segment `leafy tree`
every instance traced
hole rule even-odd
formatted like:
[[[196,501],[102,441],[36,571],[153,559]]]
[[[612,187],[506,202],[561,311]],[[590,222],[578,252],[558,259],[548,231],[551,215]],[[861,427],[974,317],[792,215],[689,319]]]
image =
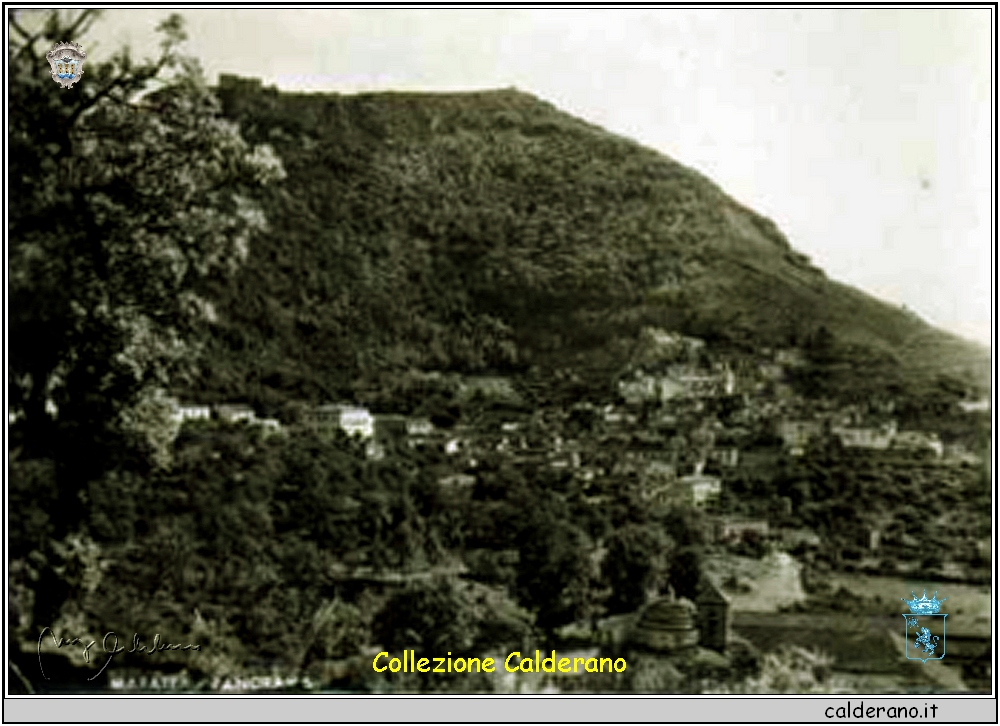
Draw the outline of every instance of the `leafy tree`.
[[[24,620],[37,624],[122,622],[114,613],[141,612],[151,627],[167,620],[161,611],[131,607],[149,600],[163,578],[178,600],[197,539],[191,516],[177,516],[174,489],[153,490],[148,468],[168,462],[174,434],[166,392],[196,361],[199,336],[214,310],[203,294],[206,282],[231,274],[246,256],[250,240],[266,225],[251,197],[261,185],[282,177],[281,163],[264,147],[251,149],[232,122],[224,120],[194,61],[177,53],[185,33],[176,15],[160,25],[163,38],[158,58],[137,62],[126,48],[104,61],[88,58],[84,76],[69,90],[52,82],[45,54],[58,41],[73,39],[87,46],[87,33],[100,15],[87,9],[83,12],[19,11],[8,15],[10,67],[8,109],[10,357],[8,368],[9,409],[16,421],[10,432],[22,458],[15,476],[25,516],[15,534],[12,566],[31,581],[33,603],[23,602]],[[100,601],[96,592],[103,577],[115,594]]]
[[[264,147],[250,149],[234,124],[219,117],[219,105],[206,86],[195,61],[177,53],[184,36],[180,16],[172,16],[158,27],[163,34],[159,58],[136,63],[126,47],[104,62],[88,59],[83,77],[69,90],[52,82],[45,54],[58,39],[85,39],[98,14],[87,9],[71,17],[54,10],[43,17],[23,12],[9,15],[9,254],[11,359],[8,371],[12,410],[18,414],[26,457],[59,450],[59,462],[82,473],[98,473],[110,453],[129,443],[163,451],[169,410],[160,393],[193,361],[198,324],[213,315],[213,307],[200,293],[206,279],[231,273],[246,256],[252,236],[264,228],[264,217],[250,198],[259,185],[282,177],[281,163]]]
[[[519,565],[517,581],[521,602],[536,612],[538,624],[544,628],[551,628],[571,621],[589,613],[589,575],[588,547],[585,534],[564,516],[558,516],[557,510],[539,501],[539,506],[519,536]]]
[[[643,604],[648,589],[660,587],[665,584],[668,567],[667,558],[671,543],[660,528],[647,525],[628,525],[615,531],[606,544],[608,551],[603,564],[605,578],[611,588],[611,595],[608,604],[609,612],[624,612],[634,610]]]
[[[663,518],[664,526],[674,541],[683,547],[698,547],[704,545],[704,535],[705,529],[702,512],[684,507],[678,507],[670,510]]]
[[[696,596],[698,584],[700,580],[702,567],[702,552],[699,547],[690,546],[680,548],[671,564],[670,573],[670,582],[677,596],[692,599]]]
[[[412,648],[427,653],[443,653],[450,651],[457,654],[469,652],[477,636],[477,624],[475,615],[463,591],[452,580],[441,578],[428,583],[415,583],[391,596],[373,625],[373,633],[378,642],[391,652]]]

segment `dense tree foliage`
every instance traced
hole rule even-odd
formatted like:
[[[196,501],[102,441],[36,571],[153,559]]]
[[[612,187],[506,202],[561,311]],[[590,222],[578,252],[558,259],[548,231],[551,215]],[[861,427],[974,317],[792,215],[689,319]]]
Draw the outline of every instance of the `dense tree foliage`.
[[[822,368],[803,385],[859,398],[890,383],[905,386],[965,367],[988,370],[983,351],[930,328],[914,317],[829,280],[795,253],[773,224],[735,203],[702,176],[656,153],[562,113],[530,95],[513,90],[460,94],[364,94],[356,96],[278,93],[247,80],[224,78],[219,90],[227,115],[239,121],[252,142],[272,144],[286,165],[290,183],[264,200],[274,231],[255,246],[239,279],[217,291],[220,301],[209,386],[220,395],[248,394],[264,405],[290,397],[320,398],[341,395],[379,401],[413,370],[534,372],[548,398],[606,394],[608,380],[629,358],[640,326],[651,324],[742,349],[809,344]]]
[[[191,363],[197,322],[214,314],[211,302],[204,297],[203,284],[214,276],[231,274],[247,255],[250,238],[264,228],[264,217],[250,197],[256,187],[282,174],[280,162],[264,147],[250,148],[233,122],[220,118],[218,104],[200,76],[196,63],[176,52],[184,36],[178,16],[160,24],[164,37],[159,58],[137,63],[125,48],[107,60],[87,60],[83,78],[68,90],[52,82],[45,54],[55,40],[85,37],[97,14],[88,10],[71,17],[56,13],[10,17],[9,169],[11,206],[8,231],[10,241],[11,357],[8,372],[13,411],[21,417],[24,444],[31,455],[59,450],[59,462],[95,474],[124,439],[164,453],[163,393]]]
[[[515,91],[469,94],[291,95],[230,78],[210,91],[192,61],[179,55],[180,22],[167,20],[159,58],[137,64],[126,51],[88,67],[83,80],[67,91],[50,82],[43,51],[54,39],[83,38],[96,15],[11,16],[10,150],[11,440],[9,477],[12,664],[25,663],[43,626],[64,633],[168,633],[172,641],[200,643],[201,653],[164,653],[163,665],[209,679],[259,669],[316,674],[321,685],[378,691],[358,674],[373,647],[473,654],[553,642],[562,626],[633,611],[656,592],[695,598],[712,539],[705,515],[679,503],[656,504],[635,461],[653,452],[690,467],[710,449],[709,417],[753,419],[741,395],[707,401],[660,427],[651,408],[638,413],[633,432],[610,432],[601,405],[647,324],[699,335],[710,345],[682,360],[710,368],[719,349],[756,365],[761,346],[801,345],[807,357],[790,381],[800,392],[846,399],[888,390],[908,421],[942,420],[950,438],[978,451],[989,442],[988,421],[950,415],[976,384],[942,373],[970,349],[885,305],[830,282],[794,252],[772,223],[741,207],[693,171]],[[979,540],[988,535],[989,476],[971,466],[945,467],[918,457],[856,456],[830,441],[793,460],[764,425],[743,434],[768,462],[724,472],[723,510],[820,533],[831,566],[861,561],[871,528],[880,527],[883,555],[898,560],[913,540],[932,553],[920,566],[940,569],[943,552],[981,568]],[[386,439],[376,457],[357,439],[308,423],[308,402],[341,397],[430,419],[442,435],[435,445]],[[233,397],[283,421],[281,431],[213,422],[170,423],[166,392],[216,403]],[[487,681],[459,678],[394,680],[399,689],[485,689]],[[470,390],[468,374],[513,373],[510,391]],[[647,683],[674,689],[682,681],[653,667]],[[496,442],[496,430],[514,431],[525,443]],[[442,447],[444,434],[464,440],[458,453]],[[568,439],[588,465],[566,462]],[[740,551],[764,554],[760,541]]]
[[[614,532],[607,542],[608,552],[604,562],[604,570],[610,590],[608,608],[610,612],[629,612],[637,609],[645,602],[649,593],[666,590],[671,543],[662,527],[630,524]]]
[[[591,572],[589,556],[591,548],[584,533],[568,518],[566,510],[560,511],[560,501],[542,493],[534,498],[533,507],[520,512],[521,532],[518,538],[519,563],[517,585],[521,600],[532,605],[536,611],[538,623],[546,629],[578,618],[590,616],[588,597]]]

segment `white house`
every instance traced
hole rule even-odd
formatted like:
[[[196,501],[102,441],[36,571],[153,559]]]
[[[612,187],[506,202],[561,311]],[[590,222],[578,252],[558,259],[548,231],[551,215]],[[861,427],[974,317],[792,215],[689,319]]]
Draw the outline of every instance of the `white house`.
[[[715,503],[721,494],[721,479],[718,477],[702,474],[702,463],[698,463],[693,474],[681,477],[679,481],[684,488],[688,500],[693,506],[700,507]]]
[[[877,428],[865,427],[835,427],[832,432],[839,437],[843,446],[849,448],[859,448],[881,450],[888,449],[896,435],[897,428],[894,421]]]
[[[356,436],[366,440],[374,437],[375,420],[367,408],[348,404],[326,404],[316,408],[313,412],[312,418],[315,423],[322,426],[330,426],[339,428],[349,436]]]
[[[339,423],[340,428],[349,436],[357,436],[363,439],[370,439],[374,434],[374,419],[366,408],[349,406],[341,409]]]
[[[264,418],[260,419],[256,419],[253,423],[262,429],[265,436],[283,433],[284,430],[281,424],[277,419],[271,418]]]
[[[220,404],[215,407],[215,413],[219,419],[231,423],[243,422],[250,423],[254,421],[255,417],[254,409],[244,404]]]
[[[476,483],[476,477],[471,475],[460,473],[456,473],[438,479],[438,483],[442,488],[452,491],[467,490],[473,488]]]
[[[806,447],[812,439],[819,436],[822,432],[822,423],[818,421],[804,420],[790,420],[786,419],[778,423],[777,432],[792,455],[799,456],[804,453]]]
[[[173,420],[179,424],[182,424],[187,421],[198,420],[209,420],[211,417],[211,409],[208,405],[192,404],[174,404],[172,416]]]
[[[988,412],[990,408],[990,399],[981,399],[983,400],[971,401],[962,401],[958,403],[964,413]]]
[[[432,435],[434,430],[434,425],[428,418],[409,418],[406,422],[406,431],[408,436],[413,437],[424,437]]]
[[[930,434],[918,431],[901,431],[897,433],[892,442],[892,448],[910,451],[930,451],[934,453],[936,457],[941,457],[944,451],[944,447],[937,434],[931,433]]]

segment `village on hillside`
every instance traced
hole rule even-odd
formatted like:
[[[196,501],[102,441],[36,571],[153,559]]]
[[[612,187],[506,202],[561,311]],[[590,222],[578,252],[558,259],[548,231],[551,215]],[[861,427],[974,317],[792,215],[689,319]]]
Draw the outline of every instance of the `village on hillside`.
[[[738,469],[742,453],[776,447],[792,457],[803,457],[811,447],[835,441],[848,450],[889,452],[926,458],[947,465],[979,465],[981,459],[960,444],[944,445],[935,431],[899,430],[891,403],[840,406],[797,396],[785,381],[788,370],[805,363],[798,349],[775,350],[751,367],[747,363],[709,362],[703,341],[649,328],[643,334],[657,348],[661,363],[633,369],[614,382],[618,399],[611,402],[579,402],[571,407],[526,411],[514,385],[507,377],[468,377],[460,384],[465,398],[493,402],[494,414],[481,420],[439,429],[428,418],[379,413],[353,403],[300,404],[296,422],[260,416],[247,403],[205,403],[173,402],[173,418],[178,427],[192,423],[213,421],[259,427],[268,434],[293,435],[297,427],[340,432],[364,442],[367,458],[379,461],[384,455],[386,442],[406,441],[412,447],[436,446],[453,459],[456,476],[475,469],[477,457],[496,452],[521,465],[547,463],[552,469],[566,469],[598,490],[601,476],[624,473],[636,479],[650,502],[685,501],[696,507],[716,506],[723,489],[722,472]],[[961,411],[970,414],[986,412],[989,401],[960,401]]]
[[[845,677],[882,678],[889,690],[913,684],[898,673],[901,645],[892,639],[898,616],[885,583],[897,582],[902,593],[913,579],[958,583],[968,591],[958,599],[976,619],[955,619],[953,664],[977,663],[989,635],[989,619],[979,612],[989,599],[974,584],[988,582],[990,540],[973,521],[936,514],[937,542],[950,544],[931,562],[918,543],[925,530],[884,506],[852,512],[849,520],[839,522],[803,514],[818,509],[809,492],[772,482],[815,460],[868,476],[873,467],[889,467],[897,476],[911,469],[943,482],[950,472],[977,470],[983,462],[962,444],[944,442],[936,432],[899,427],[891,400],[844,405],[797,396],[788,377],[806,362],[800,349],[765,350],[757,359],[716,359],[702,341],[657,329],[645,329],[632,365],[610,384],[608,400],[579,401],[569,406],[532,407],[510,378],[494,376],[465,377],[458,388],[463,417],[439,426],[430,417],[380,413],[354,403],[299,404],[293,421],[260,416],[246,403],[175,403],[174,420],[180,430],[196,436],[218,426],[257,427],[263,436],[295,436],[302,430],[354,440],[368,463],[382,462],[398,446],[434,453],[435,478],[449,502],[475,508],[485,464],[522,471],[529,481],[544,476],[574,482],[588,507],[605,509],[626,492],[654,512],[687,511],[704,553],[693,598],[678,597],[670,588],[650,590],[638,611],[563,627],[561,637],[584,653],[632,648],[655,660],[697,656],[710,664],[728,663],[742,646],[764,648],[798,628],[794,641],[828,652],[832,669]],[[849,613],[839,612],[811,621],[801,613],[832,595],[837,572],[856,588],[879,583],[874,601],[863,591],[855,596],[881,616],[878,640],[882,653],[868,642],[862,659],[834,631],[851,623]],[[432,574],[428,571],[403,572],[362,566],[338,575],[392,588]],[[954,686],[952,670],[938,670],[929,687]],[[958,416],[980,415],[982,402],[962,402]],[[460,562],[448,576],[471,577],[469,569]],[[515,563],[517,550],[505,553]]]
[[[27,8],[8,12],[8,291],[6,529],[7,691],[21,701],[124,695],[394,695],[690,695],[743,711],[779,696],[891,697],[900,718],[939,696],[989,696],[995,687],[995,390],[984,229],[986,100],[969,60],[988,58],[990,28],[967,13],[872,10],[811,14],[780,8],[728,15],[685,10],[555,14],[543,9],[406,11],[350,9],[173,12]],[[746,720],[782,721],[776,709]],[[434,720],[455,720],[429,701]]]

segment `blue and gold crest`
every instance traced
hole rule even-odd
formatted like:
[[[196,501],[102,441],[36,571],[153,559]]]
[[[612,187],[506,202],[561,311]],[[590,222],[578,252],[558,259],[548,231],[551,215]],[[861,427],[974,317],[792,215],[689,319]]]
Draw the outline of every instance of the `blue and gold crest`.
[[[926,598],[926,589],[920,599],[912,592],[913,600],[900,599],[909,605],[910,612],[902,614],[905,620],[906,658],[913,660],[920,660],[925,663],[929,660],[942,660],[946,650],[946,614],[940,612],[942,603],[949,598],[938,600],[936,591],[931,599]]]
[[[46,54],[46,58],[50,64],[52,79],[65,88],[69,88],[80,79],[83,73],[83,66],[86,59],[86,54],[80,45],[66,42],[59,42],[54,45],[53,49]]]

